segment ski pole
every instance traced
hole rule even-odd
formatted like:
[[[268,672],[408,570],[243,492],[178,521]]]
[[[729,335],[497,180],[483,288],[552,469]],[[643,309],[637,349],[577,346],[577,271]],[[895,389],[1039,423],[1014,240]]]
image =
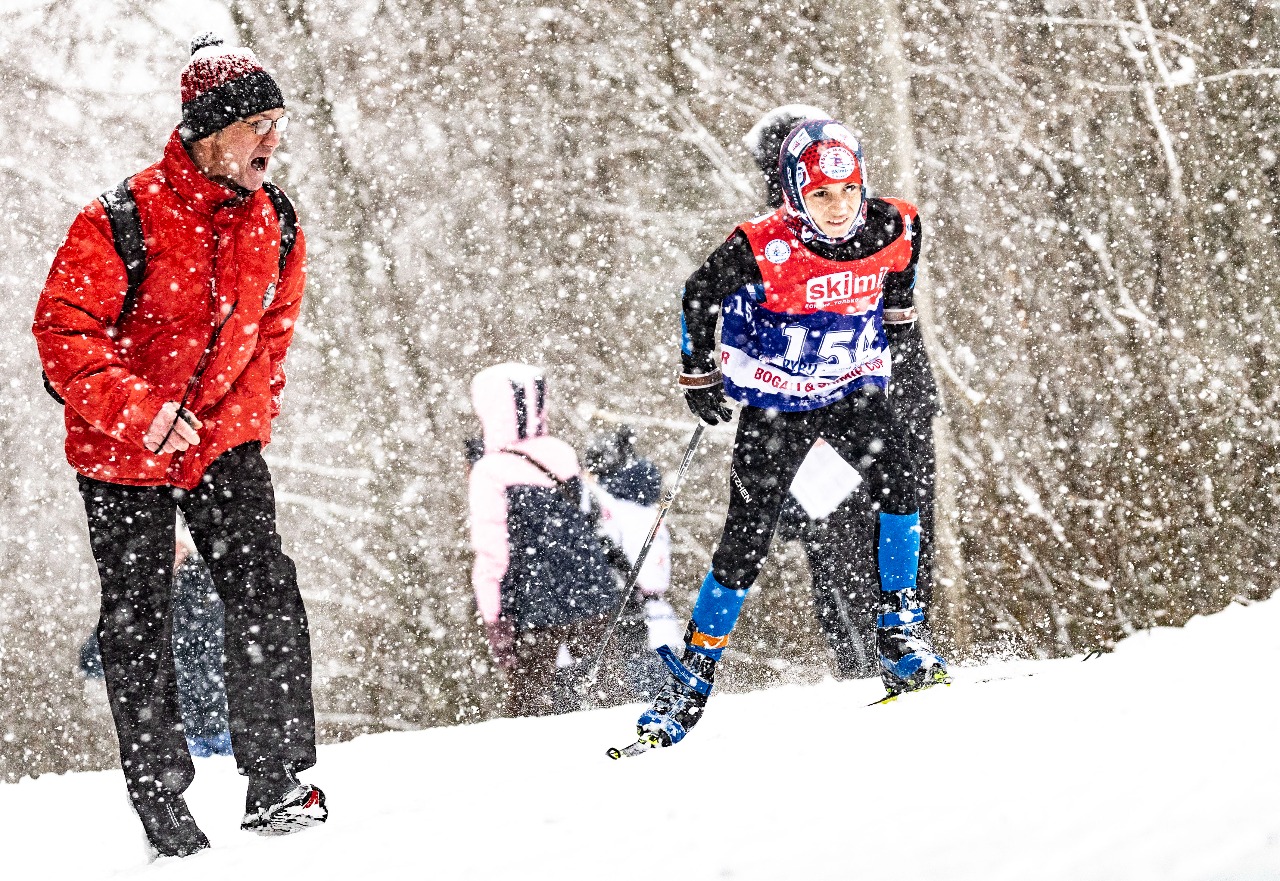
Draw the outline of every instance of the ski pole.
[[[676,496],[695,453],[706,425],[699,420],[671,486],[659,505],[654,521],[631,569],[623,590],[620,607],[599,648],[587,678],[587,689],[581,704],[582,709],[589,709],[591,689],[593,689],[608,646],[629,604],[631,594],[647,555],[665,516]]]

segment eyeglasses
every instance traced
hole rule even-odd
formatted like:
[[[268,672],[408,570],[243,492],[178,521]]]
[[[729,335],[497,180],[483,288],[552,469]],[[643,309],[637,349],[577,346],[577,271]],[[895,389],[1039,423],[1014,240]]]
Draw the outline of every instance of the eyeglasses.
[[[289,119],[288,115],[282,115],[279,119],[274,119],[266,118],[254,121],[240,120],[243,124],[250,126],[258,137],[265,137],[274,128],[278,133],[282,134],[287,130]]]

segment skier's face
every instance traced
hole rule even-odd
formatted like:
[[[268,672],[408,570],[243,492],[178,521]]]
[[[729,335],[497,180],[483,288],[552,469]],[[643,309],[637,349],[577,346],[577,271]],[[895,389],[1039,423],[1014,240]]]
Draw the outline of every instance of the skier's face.
[[[232,123],[214,134],[191,145],[191,156],[205,175],[219,183],[233,183],[249,191],[255,191],[262,186],[272,155],[281,142],[280,131],[285,124],[272,125],[265,134],[257,134],[257,126],[267,120],[276,121],[285,116],[284,108],[276,108]]]
[[[816,187],[804,195],[805,206],[810,216],[824,235],[833,238],[839,238],[848,232],[859,215],[862,199],[862,191],[859,185],[853,183],[833,184]]]

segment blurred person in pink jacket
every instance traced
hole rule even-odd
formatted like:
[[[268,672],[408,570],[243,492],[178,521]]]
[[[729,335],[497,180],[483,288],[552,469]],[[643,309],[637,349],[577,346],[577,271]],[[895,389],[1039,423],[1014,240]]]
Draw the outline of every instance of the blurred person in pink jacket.
[[[483,454],[472,466],[469,482],[470,523],[474,561],[472,580],[476,601],[494,656],[510,682],[509,715],[544,715],[577,709],[583,678],[606,630],[617,599],[617,585],[587,511],[577,457],[570,445],[548,434],[546,380],[540,367],[506,362],[481,371],[472,382],[472,402],[483,427]]]

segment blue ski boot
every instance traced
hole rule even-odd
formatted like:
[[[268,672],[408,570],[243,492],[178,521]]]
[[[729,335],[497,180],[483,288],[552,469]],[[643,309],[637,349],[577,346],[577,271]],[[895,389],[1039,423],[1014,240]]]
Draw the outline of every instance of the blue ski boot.
[[[638,741],[649,747],[667,747],[679,742],[700,719],[713,685],[716,659],[692,650],[685,651],[682,663],[669,646],[662,646],[656,651],[669,669],[667,681],[657,695],[651,708],[641,715],[637,723]]]
[[[945,661],[933,648],[923,617],[923,609],[915,608],[891,615],[882,615],[876,633],[876,642],[882,679],[889,697],[950,681]],[[888,627],[904,618],[911,622]]]
[[[719,582],[713,572],[708,572],[701,587],[686,631],[684,656],[679,660],[669,645],[658,648],[657,653],[668,669],[668,677],[651,706],[637,721],[638,740],[627,749],[610,751],[609,756],[635,755],[649,748],[670,746],[679,742],[700,719],[713,685],[716,665],[726,646],[747,594],[747,589],[729,588]]]
[[[919,564],[920,532],[918,513],[900,515],[881,512],[877,520],[878,546],[877,557],[881,591],[881,612],[877,619],[876,642],[882,680],[888,693],[886,700],[891,700],[899,694],[949,681],[945,662],[933,649],[926,625],[924,605],[919,601],[916,582]]]

